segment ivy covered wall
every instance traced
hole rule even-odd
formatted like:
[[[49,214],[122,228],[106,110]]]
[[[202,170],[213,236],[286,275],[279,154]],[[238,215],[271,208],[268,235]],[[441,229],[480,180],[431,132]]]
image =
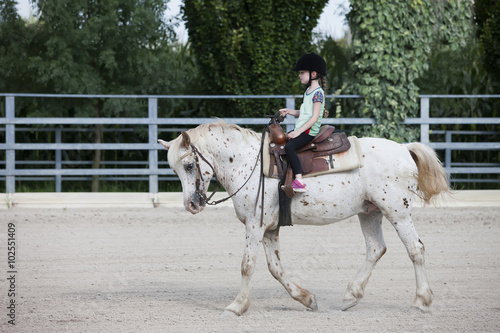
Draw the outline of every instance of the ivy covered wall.
[[[418,140],[417,132],[399,124],[409,117],[419,117],[419,89],[414,82],[429,68],[428,60],[433,44],[439,43],[448,45],[452,50],[465,45],[471,33],[472,10],[470,1],[428,1],[414,0],[410,1],[382,0],[367,1],[351,0],[351,11],[347,16],[353,34],[351,72],[348,84],[342,93],[349,94],[360,94],[364,98],[353,102],[349,111],[353,117],[373,117],[378,121],[377,125],[363,127],[358,129],[357,135],[383,137],[401,142]]]

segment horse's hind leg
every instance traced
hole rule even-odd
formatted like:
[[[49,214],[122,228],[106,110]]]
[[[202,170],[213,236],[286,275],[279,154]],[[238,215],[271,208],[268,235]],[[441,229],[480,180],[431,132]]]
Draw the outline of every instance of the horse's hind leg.
[[[406,216],[388,216],[389,222],[390,220],[406,248],[409,256],[413,263],[415,271],[416,281],[416,297],[414,301],[413,306],[418,308],[423,311],[427,311],[432,302],[433,294],[428,282],[425,266],[424,254],[425,248],[423,243],[419,238],[409,214]]]
[[[273,276],[284,286],[293,299],[303,304],[311,310],[317,310],[317,306],[316,297],[308,291],[300,287],[286,278],[285,273],[281,265],[279,254],[279,229],[268,231],[264,234],[263,243],[266,255],[269,270]]]
[[[375,210],[368,214],[364,213],[358,215],[362,231],[365,239],[366,247],[366,258],[353,279],[349,284],[345,293],[342,305],[342,310],[346,310],[356,305],[362,298],[364,294],[364,289],[378,260],[383,256],[386,251],[386,247],[383,235],[382,226],[382,214],[379,210]]]

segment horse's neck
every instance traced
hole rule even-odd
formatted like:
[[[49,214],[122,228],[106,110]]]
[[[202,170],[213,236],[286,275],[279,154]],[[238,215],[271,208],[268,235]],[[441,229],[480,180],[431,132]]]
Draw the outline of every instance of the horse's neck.
[[[212,152],[214,168],[220,183],[229,191],[234,187],[240,186],[251,174],[254,167],[260,168],[258,164],[256,166],[256,161],[259,155],[260,146],[260,142],[258,138],[252,137],[246,140],[238,133],[232,137],[220,137],[212,142]]]

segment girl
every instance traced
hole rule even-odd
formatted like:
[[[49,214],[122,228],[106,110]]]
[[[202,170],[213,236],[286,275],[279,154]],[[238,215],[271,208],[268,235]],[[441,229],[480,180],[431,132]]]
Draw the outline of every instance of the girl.
[[[302,170],[300,161],[295,150],[312,141],[318,133],[321,123],[325,106],[324,85],[325,87],[326,64],[325,60],[320,56],[314,53],[303,55],[298,61],[294,70],[299,72],[299,78],[302,84],[308,85],[304,93],[303,100],[300,110],[294,110],[285,108],[279,110],[281,116],[291,115],[298,118],[295,125],[295,129],[287,134],[289,141],[285,144],[285,149],[288,159],[296,179],[292,183],[292,187],[295,192],[306,192],[306,186],[302,180]],[[319,80],[321,80],[321,87],[320,85]]]

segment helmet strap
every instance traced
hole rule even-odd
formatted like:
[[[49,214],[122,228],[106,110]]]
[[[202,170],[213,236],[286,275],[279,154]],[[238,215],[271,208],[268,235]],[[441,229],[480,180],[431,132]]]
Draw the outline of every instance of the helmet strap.
[[[312,80],[317,80],[321,77],[319,75],[315,78],[311,78],[312,71],[309,71],[309,81],[307,87],[311,86]]]
[[[311,74],[310,76],[308,84],[308,87],[312,85],[311,84],[313,80],[317,80],[323,76],[318,76],[315,78],[311,78]],[[311,71],[309,72],[311,73]]]

